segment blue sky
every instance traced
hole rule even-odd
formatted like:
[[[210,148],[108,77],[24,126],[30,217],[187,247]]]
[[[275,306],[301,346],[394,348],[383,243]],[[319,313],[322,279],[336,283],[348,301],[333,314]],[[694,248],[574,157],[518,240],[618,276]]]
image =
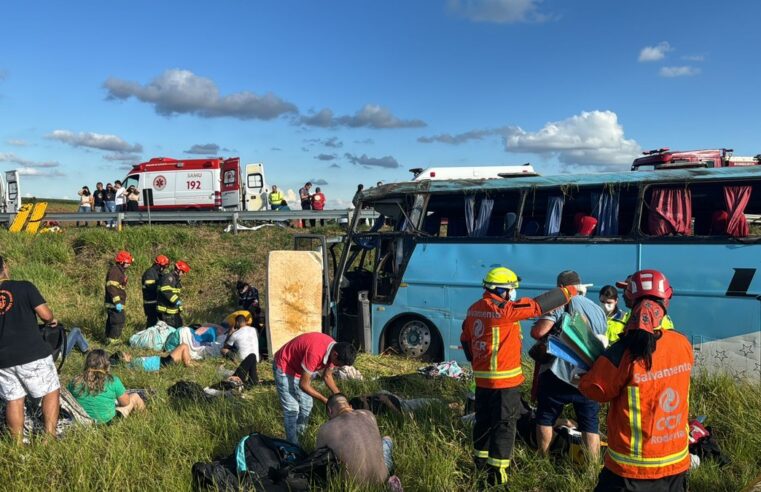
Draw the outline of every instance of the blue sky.
[[[408,179],[411,167],[531,163],[542,173],[625,170],[638,151],[666,146],[676,149],[730,147],[742,155],[761,153],[760,44],[755,32],[761,13],[760,2],[659,1],[615,2],[607,0],[400,0],[370,1],[64,2],[25,1],[4,3],[0,34],[0,170],[23,168],[23,192],[45,197],[73,196],[81,185],[124,177],[130,164],[158,156],[191,158],[190,150],[240,158],[245,162],[264,162],[269,182],[294,191],[307,180],[324,179],[322,187],[334,207],[347,204],[357,184]]]

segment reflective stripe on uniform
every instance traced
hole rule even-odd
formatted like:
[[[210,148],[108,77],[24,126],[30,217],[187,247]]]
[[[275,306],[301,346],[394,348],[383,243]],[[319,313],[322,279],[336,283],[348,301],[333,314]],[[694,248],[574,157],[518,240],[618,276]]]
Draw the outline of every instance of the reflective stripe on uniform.
[[[511,460],[509,459],[501,459],[490,457],[487,460],[487,464],[498,467],[508,467],[510,464]]]
[[[157,301],[155,300],[151,300],[153,301],[144,301],[143,304],[146,305],[150,305],[157,304]]]
[[[631,457],[636,458],[640,457],[642,453],[642,431],[641,416],[640,393],[639,388],[635,386],[630,386],[628,389],[629,420],[631,433],[630,448],[630,453]]]
[[[492,329],[492,351],[490,363],[490,372],[497,372],[498,361],[499,343],[500,331],[498,326],[494,326]]]
[[[686,447],[681,451],[675,454],[654,458],[648,458],[627,456],[616,452],[609,448],[608,447],[607,454],[614,462],[623,465],[649,468],[658,467],[663,467],[676,464],[683,460],[687,457],[689,452],[688,447]]]
[[[474,450],[473,455],[475,456],[473,457],[487,459],[488,457],[488,450]]]
[[[175,294],[168,300],[172,303],[176,303],[179,298],[180,297],[176,294]]]
[[[119,288],[123,290],[127,287],[123,285],[116,281],[110,280],[106,282],[106,286],[114,286]]]
[[[113,302],[115,303],[119,303],[121,301],[121,297],[119,296],[114,296],[112,299]]]
[[[154,280],[146,280],[144,283],[144,285],[152,285],[156,283],[156,281]]]
[[[474,371],[473,374],[475,378],[488,379],[495,379],[510,378],[518,376],[522,374],[522,370],[521,366],[516,368],[504,371]]]
[[[157,311],[160,312],[170,314],[177,314],[179,311],[179,309],[165,307],[167,306],[158,305],[157,307]]]

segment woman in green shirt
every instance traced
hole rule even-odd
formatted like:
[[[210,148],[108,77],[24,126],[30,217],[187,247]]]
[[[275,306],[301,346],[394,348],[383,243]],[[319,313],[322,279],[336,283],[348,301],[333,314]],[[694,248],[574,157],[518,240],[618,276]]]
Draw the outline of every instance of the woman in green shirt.
[[[133,410],[144,410],[145,405],[141,397],[136,394],[128,394],[120,378],[110,374],[110,363],[109,358],[105,351],[98,349],[90,351],[86,358],[83,372],[74,379],[68,386],[69,390],[88,415],[99,423],[108,423],[115,417],[117,411],[125,417],[129,415]]]

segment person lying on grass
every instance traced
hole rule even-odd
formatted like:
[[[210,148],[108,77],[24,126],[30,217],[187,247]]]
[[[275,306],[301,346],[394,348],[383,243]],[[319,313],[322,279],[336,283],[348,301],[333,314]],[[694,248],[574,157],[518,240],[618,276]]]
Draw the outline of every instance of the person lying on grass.
[[[247,323],[247,318],[243,315],[239,315],[235,317],[234,326],[231,330],[226,340],[225,345],[221,351],[222,355],[226,357],[234,358],[241,361],[238,367],[233,374],[226,380],[234,384],[242,385],[246,388],[250,388],[258,383],[258,378],[257,365],[259,358],[259,352],[258,331]]]
[[[107,353],[100,349],[94,349],[87,354],[83,372],[72,380],[68,385],[68,389],[89,416],[99,423],[108,423],[115,417],[118,411],[122,416],[127,417],[133,410],[141,411],[145,409],[145,403],[139,395],[128,393],[119,377],[110,374],[111,365]]]
[[[113,354],[110,358],[111,364],[116,365],[123,363],[133,369],[139,369],[148,372],[155,372],[168,365],[175,364],[182,364],[186,367],[192,367],[197,365],[191,359],[189,346],[186,344],[180,344],[166,356],[148,356],[132,358],[131,354],[124,352],[118,352]]]

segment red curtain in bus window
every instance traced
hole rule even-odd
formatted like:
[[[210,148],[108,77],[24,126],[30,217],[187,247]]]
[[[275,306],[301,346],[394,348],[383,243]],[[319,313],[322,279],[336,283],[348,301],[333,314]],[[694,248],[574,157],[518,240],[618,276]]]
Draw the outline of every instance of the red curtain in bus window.
[[[725,204],[729,218],[727,226],[727,234],[734,237],[747,237],[749,234],[749,227],[744,213],[745,209],[749,202],[752,190],[751,186],[724,186],[724,194]]]
[[[652,191],[649,207],[648,224],[648,230],[651,235],[659,236],[676,235],[691,235],[692,219],[691,192],[687,188],[655,187]]]

